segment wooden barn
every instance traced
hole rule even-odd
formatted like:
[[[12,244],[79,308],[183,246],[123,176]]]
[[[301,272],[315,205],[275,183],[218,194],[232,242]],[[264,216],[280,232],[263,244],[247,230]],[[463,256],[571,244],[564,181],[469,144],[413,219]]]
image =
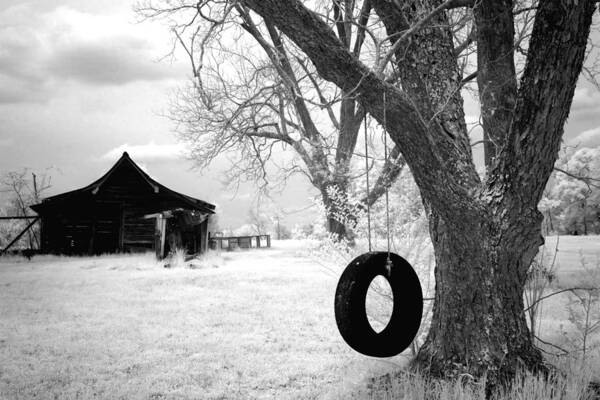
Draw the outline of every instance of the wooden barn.
[[[179,247],[185,248],[189,254],[201,253],[208,248],[208,222],[210,215],[214,213],[215,206],[206,202],[171,190],[154,180],[139,167],[125,152],[112,168],[98,180],[83,188],[47,198],[40,203],[31,207],[41,218],[41,252],[63,254],[95,254],[154,250],[159,258],[166,256],[170,250]]]

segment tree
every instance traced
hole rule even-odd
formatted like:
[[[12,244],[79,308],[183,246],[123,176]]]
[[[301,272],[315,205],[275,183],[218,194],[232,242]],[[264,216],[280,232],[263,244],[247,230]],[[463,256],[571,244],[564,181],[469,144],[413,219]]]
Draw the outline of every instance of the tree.
[[[252,207],[248,209],[248,216],[247,218],[248,224],[251,229],[253,235],[263,235],[267,234],[270,229],[271,225],[271,221],[269,219],[264,213],[260,212],[258,205],[256,208]]]
[[[405,1],[367,0],[383,26],[387,43],[371,68],[352,54],[321,15],[308,7],[315,4],[296,0],[241,0],[227,3],[246,6],[290,40],[309,58],[322,78],[333,83],[359,104],[384,127],[412,172],[427,213],[436,262],[436,289],[431,328],[412,365],[437,376],[448,377],[463,373],[486,377],[490,387],[509,379],[521,368],[533,371],[544,370],[543,358],[530,337],[523,310],[523,291],[528,269],[543,240],[540,233],[542,216],[537,207],[557,157],[564,125],[568,116],[577,80],[581,72],[595,4],[593,0],[541,0],[526,7],[534,12],[533,26],[520,45],[515,46],[515,15],[522,4],[506,0],[413,0]],[[487,172],[483,179],[476,172],[465,122],[461,86],[475,76],[484,136],[494,146],[486,146]],[[456,41],[452,22],[462,15],[469,32],[465,45]],[[463,51],[476,55],[477,70],[465,78],[462,74]],[[395,68],[395,79],[387,79],[384,73],[390,61]],[[516,69],[517,54],[523,53],[523,69]]]
[[[28,207],[40,202],[42,193],[51,187],[51,176],[46,172],[41,175],[41,179],[34,173],[27,169],[19,171],[8,171],[0,178],[1,192],[8,194],[8,200],[3,212],[9,216],[17,216],[22,217],[35,215]],[[3,234],[3,241],[8,240],[10,236],[17,235],[31,221],[23,223],[13,222],[10,227],[5,227]],[[27,241],[30,249],[39,248],[39,232],[34,228],[27,230]]]
[[[436,376],[454,376],[462,372],[478,376],[487,375],[491,386],[513,376],[517,369],[540,370],[543,366],[542,357],[529,335],[523,311],[522,295],[527,271],[542,241],[540,232],[542,216],[537,207],[557,157],[561,138],[583,62],[595,4],[593,0],[570,1],[540,0],[536,6],[535,21],[529,38],[524,70],[519,81],[515,67],[513,1],[409,1],[401,3],[371,0],[375,13],[381,18],[392,46],[377,70],[369,69],[346,49],[322,18],[297,0],[244,0],[244,4],[276,27],[289,38],[311,59],[321,76],[356,96],[357,100],[387,131],[400,150],[413,174],[429,216],[430,232],[436,256],[436,290],[431,329],[413,364]],[[461,76],[449,21],[449,9],[459,6],[471,7],[477,58],[477,84],[480,98],[483,130],[496,146],[485,179],[480,179],[473,164],[460,93]],[[387,83],[379,73],[392,57],[400,75],[400,87]]]
[[[556,163],[554,173],[546,188],[540,207],[545,216],[545,223],[548,229],[565,234],[581,234],[600,233],[600,147],[595,148],[566,149],[565,153]]]
[[[276,239],[280,240],[291,239],[291,232],[289,228],[282,222],[282,217],[279,213],[275,213],[270,219],[272,224]]]
[[[258,181],[263,189],[282,184],[293,174],[303,174],[318,191],[326,208],[329,231],[341,238],[347,237],[348,227],[336,216],[341,212],[331,197],[332,192],[347,195],[352,177],[352,164],[360,129],[365,117],[364,107],[345,89],[340,90],[320,77],[307,58],[268,21],[258,19],[242,2],[178,2],[155,6],[150,1],[137,9],[142,15],[153,18],[165,14],[186,22],[171,22],[172,28],[179,43],[188,55],[195,78],[191,87],[181,91],[173,105],[170,116],[177,123],[179,138],[190,146],[193,158],[200,167],[206,166],[225,151],[234,154],[228,182],[236,183],[241,179]],[[320,11],[332,14],[331,25],[344,48],[358,58],[367,59],[363,55],[371,6],[367,0],[356,13],[350,0],[334,0],[330,7]],[[373,204],[397,176],[405,164],[396,147],[391,152],[371,193],[364,201]],[[293,154],[282,162],[281,152]],[[196,19],[204,23],[193,24]]]

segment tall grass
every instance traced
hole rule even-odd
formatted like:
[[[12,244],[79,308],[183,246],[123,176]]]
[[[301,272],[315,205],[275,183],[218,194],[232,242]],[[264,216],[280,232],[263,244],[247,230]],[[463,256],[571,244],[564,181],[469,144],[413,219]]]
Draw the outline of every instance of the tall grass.
[[[392,376],[388,374],[374,380],[368,388],[353,394],[353,399],[412,400],[552,400],[592,400],[594,395],[588,388],[587,384],[591,373],[589,369],[574,368],[566,375],[555,373],[546,378],[530,374],[519,374],[510,386],[491,395],[491,397],[486,397],[485,378],[476,382],[466,374],[454,380],[444,380],[430,379],[418,373],[412,373],[404,371]]]
[[[544,349],[548,363],[558,366],[558,374],[548,379],[531,375],[521,375],[504,393],[496,395],[496,399],[593,399],[592,395],[586,392],[587,382],[600,380],[600,354],[592,353],[599,346],[600,314],[599,290],[577,290],[551,297],[554,292],[564,290],[564,276],[557,261],[559,243],[558,239],[551,246],[543,247],[530,268],[524,295],[527,319],[534,339]],[[375,379],[370,391],[362,392],[354,398],[409,399],[484,399],[485,395],[480,386],[464,381],[429,381],[421,376],[403,372],[393,379]],[[413,224],[403,236],[393,238],[391,249],[408,259],[417,271],[423,286],[425,297],[433,296],[433,254],[427,231]],[[311,250],[323,265],[330,259],[330,270],[339,275],[346,264],[354,257],[366,250],[366,242],[357,239],[353,247],[322,237]],[[369,321],[376,331],[383,329],[389,319],[392,296],[388,286],[375,279],[371,284],[367,298],[367,313]],[[580,257],[578,265],[569,264],[567,277],[570,284],[590,289],[600,286],[600,262],[593,269]],[[422,327],[410,350],[411,356],[416,354],[429,329],[432,301],[425,301]],[[548,320],[561,321],[561,327],[566,326],[562,340],[555,344],[556,336],[560,339],[560,330],[548,331]],[[568,252],[573,246],[565,246]]]

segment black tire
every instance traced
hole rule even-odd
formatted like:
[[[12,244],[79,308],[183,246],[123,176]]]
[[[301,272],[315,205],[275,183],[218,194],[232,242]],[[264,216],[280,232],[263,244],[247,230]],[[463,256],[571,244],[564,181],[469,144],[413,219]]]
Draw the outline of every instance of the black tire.
[[[344,340],[356,351],[369,356],[378,357],[389,357],[397,355],[406,349],[414,339],[419,329],[421,323],[423,306],[423,298],[421,286],[417,275],[411,265],[405,259],[391,252],[390,257],[392,264],[391,273],[388,277],[386,265],[388,252],[368,252],[354,259],[346,268],[341,276],[337,286],[335,298],[335,317],[338,328]],[[384,276],[390,284],[393,295],[393,310],[388,325],[379,333],[375,332],[368,321],[365,302],[368,289],[373,279],[379,275]]]

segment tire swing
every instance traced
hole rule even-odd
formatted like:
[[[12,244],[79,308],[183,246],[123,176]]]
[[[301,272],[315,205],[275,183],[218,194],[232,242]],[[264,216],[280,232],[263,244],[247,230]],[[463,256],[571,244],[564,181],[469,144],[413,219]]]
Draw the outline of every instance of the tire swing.
[[[368,356],[379,357],[392,357],[404,351],[416,337],[421,323],[423,306],[423,298],[422,289],[417,275],[411,265],[402,257],[390,251],[389,195],[386,187],[385,194],[387,233],[387,251],[372,251],[371,245],[370,207],[367,203],[368,241],[370,251],[357,257],[348,264],[341,276],[337,286],[335,297],[335,318],[339,332],[348,345],[356,351]],[[380,275],[387,279],[391,287],[393,298],[393,310],[387,326],[379,333],[374,330],[368,320],[366,310],[366,298],[369,287],[374,278]],[[365,152],[367,197],[369,193],[367,127],[367,126],[365,116]],[[387,161],[386,116],[386,100],[384,92],[383,98],[384,114],[384,154]]]

